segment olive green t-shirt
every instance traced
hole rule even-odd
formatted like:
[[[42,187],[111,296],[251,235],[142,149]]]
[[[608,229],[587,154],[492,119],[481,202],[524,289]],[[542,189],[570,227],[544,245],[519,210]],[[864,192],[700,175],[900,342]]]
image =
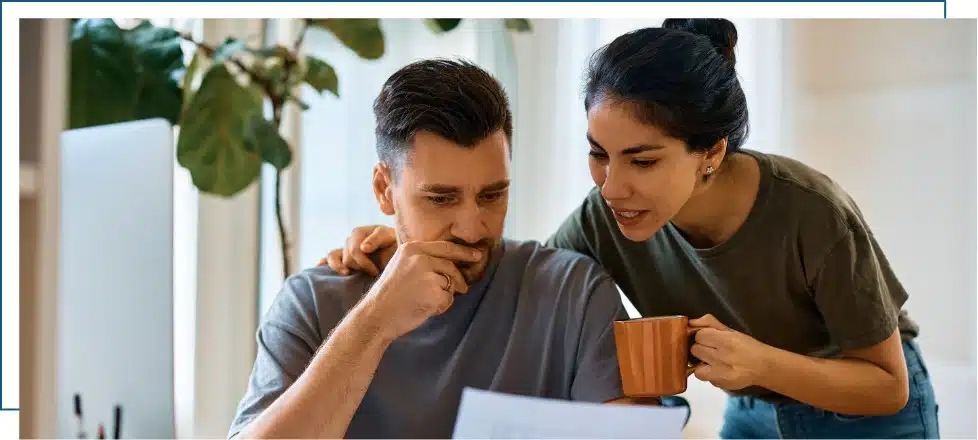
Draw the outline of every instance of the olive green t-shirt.
[[[645,242],[632,242],[621,234],[612,213],[596,188],[548,241],[548,245],[576,250],[600,261],[642,316],[681,315],[696,317],[711,313],[728,326],[749,335],[766,344],[800,354],[818,357],[835,357],[845,350],[869,347],[886,340],[898,327],[904,339],[916,338],[918,327],[901,308],[909,296],[898,280],[855,203],[842,188],[825,175],[791,158],[743,150],[759,162],[761,175],[757,198],[742,227],[727,241],[710,249],[695,249],[670,222]],[[784,399],[765,390],[753,388],[736,393],[766,396],[774,401]]]

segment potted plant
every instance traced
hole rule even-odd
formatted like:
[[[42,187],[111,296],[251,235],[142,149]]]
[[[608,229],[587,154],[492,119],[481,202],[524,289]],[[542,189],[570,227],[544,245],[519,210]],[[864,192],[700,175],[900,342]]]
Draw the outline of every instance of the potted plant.
[[[242,38],[228,38],[221,45],[213,46],[194,40],[191,35],[144,21],[130,29],[123,29],[110,19],[90,19],[73,21],[70,42],[71,59],[69,129],[159,117],[180,127],[177,143],[177,162],[191,173],[193,184],[202,192],[232,198],[259,178],[264,163],[274,167],[276,175],[274,204],[282,253],[284,276],[291,274],[293,269],[289,256],[291,241],[283,221],[281,206],[281,175],[292,163],[292,147],[279,133],[284,107],[292,103],[304,110],[309,107],[299,99],[298,88],[304,83],[321,93],[330,93],[338,97],[339,81],[336,69],[324,59],[300,54],[306,33],[313,29],[332,33],[339,41],[363,59],[378,59],[385,54],[384,36],[379,19],[302,19],[298,37],[292,46],[248,47]],[[460,25],[461,19],[424,19],[426,26],[436,33],[448,32]],[[505,19],[506,29],[517,32],[530,31],[530,22],[525,19]],[[183,41],[192,42],[195,48],[191,62],[185,63]],[[265,113],[265,103],[271,106],[271,115]]]

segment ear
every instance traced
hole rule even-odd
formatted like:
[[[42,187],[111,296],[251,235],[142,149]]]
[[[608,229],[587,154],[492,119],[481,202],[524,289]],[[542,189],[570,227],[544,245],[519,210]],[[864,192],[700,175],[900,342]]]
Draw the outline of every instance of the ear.
[[[394,180],[390,168],[382,162],[375,165],[373,176],[373,190],[379,206],[382,212],[387,215],[395,215],[393,199]]]
[[[715,145],[708,150],[704,156],[702,168],[712,167],[713,170],[718,169],[725,156],[727,144],[727,136],[718,141]]]

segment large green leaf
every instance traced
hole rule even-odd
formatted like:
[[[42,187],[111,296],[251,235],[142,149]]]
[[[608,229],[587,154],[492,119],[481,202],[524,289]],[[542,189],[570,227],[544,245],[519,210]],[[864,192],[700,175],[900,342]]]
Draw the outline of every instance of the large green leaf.
[[[111,19],[98,19],[96,20],[78,20],[73,26],[70,45],[70,83],[69,128],[79,128],[132,120],[134,116],[134,104],[140,88],[137,76],[137,63],[134,52],[125,40],[124,33]]]
[[[292,152],[290,146],[281,136],[274,123],[266,119],[259,113],[254,113],[249,119],[246,130],[245,145],[248,150],[258,154],[264,162],[268,163],[280,170],[287,168],[290,164],[292,159]]]
[[[111,19],[77,20],[73,25],[70,45],[71,55],[69,127],[76,128],[149,118],[162,117],[175,124],[180,116],[183,96],[179,83],[183,67],[183,52],[180,46],[181,38],[173,29],[155,27],[146,21],[128,31],[120,29]]]
[[[307,68],[304,80],[307,83],[320,93],[326,90],[331,92],[338,97],[338,78],[335,70],[331,65],[324,61],[308,55],[306,59]]]
[[[252,183],[260,174],[261,159],[257,153],[249,149],[245,142],[250,117],[262,112],[262,96],[256,89],[238,85],[224,64],[216,64],[207,72],[184,115],[177,146],[177,158],[179,163],[190,171],[195,186],[202,191],[227,197],[234,195]]]
[[[136,105],[136,119],[144,119],[162,117],[174,125],[178,123],[182,107],[183,93],[180,86],[180,73],[184,71],[182,41],[182,37],[173,29],[156,27],[144,20],[140,25],[127,32],[126,37],[136,54],[140,69],[141,88],[139,98]]]
[[[448,32],[456,28],[461,23],[461,19],[424,19],[424,24],[431,30],[436,33],[443,33]]]
[[[381,58],[384,54],[384,38],[379,19],[308,19],[309,25],[327,30],[334,34],[340,42],[363,58],[370,60]]]

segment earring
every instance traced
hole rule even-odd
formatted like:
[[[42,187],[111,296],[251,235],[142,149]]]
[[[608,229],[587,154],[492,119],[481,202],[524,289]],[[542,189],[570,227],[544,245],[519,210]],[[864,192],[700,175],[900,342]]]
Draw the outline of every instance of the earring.
[[[708,166],[705,170],[705,174],[708,175],[712,174],[714,171],[715,170],[713,166]]]

